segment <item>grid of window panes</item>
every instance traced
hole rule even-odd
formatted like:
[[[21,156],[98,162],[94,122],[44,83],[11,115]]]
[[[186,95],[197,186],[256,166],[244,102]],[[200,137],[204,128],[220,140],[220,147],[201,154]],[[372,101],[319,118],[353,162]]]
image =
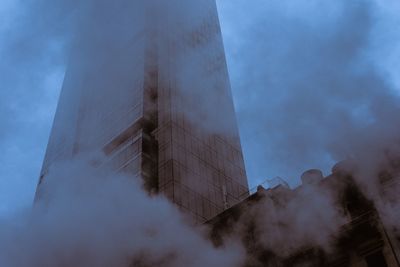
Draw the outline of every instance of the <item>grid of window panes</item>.
[[[194,26],[188,27],[190,23],[186,23],[186,28],[180,31],[175,29],[174,35],[168,36],[165,49],[160,55],[160,78],[158,107],[159,111],[159,120],[157,133],[159,161],[159,190],[183,209],[191,213],[197,221],[202,222],[211,218],[248,195],[248,187],[230,90],[221,35],[214,1],[204,1],[196,11],[201,13],[201,7],[204,11]],[[167,25],[179,25],[179,19],[172,17]]]
[[[111,42],[106,50],[90,52],[84,69],[73,66],[64,83],[64,87],[44,163],[43,172],[55,161],[66,155],[105,150],[111,166],[116,170],[150,178],[150,188],[155,187],[153,178],[158,175],[157,188],[175,203],[192,214],[198,222],[207,220],[248,195],[248,188],[232,100],[215,0],[190,1],[172,0],[163,2],[166,6],[164,15],[158,18],[159,27],[133,27],[130,36],[121,36],[122,42]],[[148,42],[149,33],[157,35],[157,45]],[[155,123],[151,128],[147,127],[143,120]],[[150,15],[146,23],[156,23]],[[180,2],[180,9],[176,10],[176,2]]]

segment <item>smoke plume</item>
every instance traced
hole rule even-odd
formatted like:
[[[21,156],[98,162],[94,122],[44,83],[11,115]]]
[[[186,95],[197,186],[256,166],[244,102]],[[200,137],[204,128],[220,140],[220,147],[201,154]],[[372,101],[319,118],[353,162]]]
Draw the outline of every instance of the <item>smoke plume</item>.
[[[161,196],[149,197],[140,187],[139,180],[135,180],[98,167],[94,168],[82,158],[71,162],[65,162],[53,167],[43,185],[43,193],[32,211],[20,214],[18,218],[0,222],[0,265],[9,267],[60,266],[197,266],[240,266],[242,252],[239,246],[231,246],[225,249],[214,249],[210,242],[205,239],[200,229],[194,229],[177,209]]]
[[[347,158],[367,154],[379,157],[379,152],[388,147],[398,146],[399,124],[397,117],[400,103],[399,99],[398,66],[400,36],[398,32],[400,22],[396,14],[400,8],[396,1],[271,1],[255,0],[251,5],[238,1],[220,3],[231,76],[248,171],[253,184],[260,183],[264,179],[279,175],[287,179],[292,186],[298,185],[300,175],[305,169],[320,168],[328,175],[333,163]]]
[[[400,110],[398,66],[399,68],[400,21],[396,15],[400,9],[397,1],[268,1],[256,0],[250,4],[239,1],[220,3],[221,17],[237,112],[250,183],[254,185],[277,175],[285,177],[293,188],[299,185],[301,172],[311,168],[321,168],[327,176],[336,162],[348,159],[355,167],[349,170],[365,195],[374,202],[382,217],[389,226],[398,228],[399,190],[398,185],[390,187],[383,193],[380,184],[383,170],[388,170],[392,177],[398,176],[398,160],[400,156],[400,124],[397,118]],[[278,254],[309,244],[326,246],[338,232],[339,228],[346,220],[338,212],[341,208],[331,195],[317,187],[306,194],[299,194],[285,206],[276,207],[271,199],[256,208],[260,233],[264,233],[265,245]],[[338,188],[330,188],[334,193]]]
[[[387,199],[382,199],[376,191],[378,174],[399,154],[399,77],[394,70],[399,67],[399,4],[395,1],[316,1],[245,1],[219,1],[236,105],[248,171],[253,186],[265,178],[278,175],[288,178],[292,187],[299,184],[298,176],[306,169],[317,167],[328,173],[334,162],[349,158],[357,160],[358,170],[355,174],[360,185],[381,209],[387,221],[394,225],[398,222],[398,187],[391,188]],[[196,231],[191,230],[179,213],[161,197],[147,197],[139,188],[138,184],[123,177],[102,173],[82,163],[55,167],[46,186],[51,202],[37,204],[33,210],[2,221],[0,231],[0,262],[2,266],[128,266],[133,262],[140,266],[233,266],[240,261],[240,248],[216,250]],[[107,32],[120,37],[126,36],[115,20],[135,22],[125,13],[135,7],[124,1],[85,1],[41,0],[15,4],[8,2],[6,11],[13,15],[3,16],[0,33],[7,38],[0,44],[1,62],[0,118],[2,123],[0,134],[1,161],[11,168],[1,173],[1,177],[15,177],[16,185],[24,189],[27,181],[33,189],[10,198],[16,201],[23,195],[32,198],[37,173],[41,160],[37,155],[42,153],[58,93],[55,89],[61,82],[71,50],[82,52],[73,56],[88,56],[92,53],[110,52],[107,46],[100,46],[92,52],[83,39],[76,40],[77,32],[87,32],[84,36],[112,43]],[[261,217],[259,225],[267,247],[276,248],[288,243],[326,246],[344,219],[337,214],[337,206],[328,193],[309,188],[272,217]],[[272,203],[267,203],[254,213],[267,215]],[[284,223],[283,235],[275,235],[274,230]],[[23,167],[10,163],[11,159],[20,162],[29,162]],[[317,236],[314,228],[324,229],[325,236]],[[90,9],[92,16],[85,16]],[[82,21],[87,27],[81,29]]]

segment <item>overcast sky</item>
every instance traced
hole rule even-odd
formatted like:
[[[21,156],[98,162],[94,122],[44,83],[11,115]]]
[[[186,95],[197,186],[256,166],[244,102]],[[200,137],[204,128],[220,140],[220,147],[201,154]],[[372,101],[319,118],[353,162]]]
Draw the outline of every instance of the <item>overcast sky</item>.
[[[352,154],[352,146],[357,136],[363,135],[367,129],[396,124],[400,82],[398,72],[400,65],[400,19],[400,1],[393,0],[219,0],[218,4],[233,92],[250,186],[254,186],[268,178],[282,176],[293,186],[298,185],[300,173],[309,168],[321,168],[327,175],[333,163]],[[43,8],[46,1],[1,0],[0,6],[0,216],[31,205],[54,114],[66,64],[66,37],[64,33],[69,16],[73,12],[75,0],[67,6],[57,6],[58,1],[53,1],[53,6]],[[364,146],[367,141],[356,144]]]

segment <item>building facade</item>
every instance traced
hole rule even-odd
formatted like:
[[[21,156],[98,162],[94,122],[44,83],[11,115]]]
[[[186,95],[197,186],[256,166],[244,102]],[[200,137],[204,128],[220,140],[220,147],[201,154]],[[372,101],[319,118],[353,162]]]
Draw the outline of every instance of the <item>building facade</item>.
[[[182,209],[190,213],[198,223],[209,219],[248,196],[248,187],[233,104],[221,33],[215,0],[187,1],[188,0],[154,1],[140,1],[130,10],[121,12],[121,18],[116,22],[105,24],[97,31],[90,27],[82,27],[82,37],[77,44],[68,66],[40,177],[36,198],[40,198],[41,186],[54,164],[80,156],[94,157],[100,153],[106,155],[103,164],[125,174],[143,179],[143,186],[150,193],[162,193]],[[102,14],[105,20],[113,14]],[[96,16],[96,6],[91,15]]]
[[[242,202],[218,215],[207,223],[210,228],[210,238],[216,246],[222,246],[226,240],[240,240],[246,251],[245,263],[241,266],[252,267],[323,267],[400,267],[400,236],[398,227],[382,219],[382,212],[373,200],[365,195],[351,173],[341,164],[337,164],[334,168],[332,174],[324,178],[319,170],[310,170],[302,176],[303,185],[293,190],[283,184],[267,189],[259,186],[257,191]],[[381,176],[380,188],[385,199],[388,188],[397,188],[400,182],[399,169],[394,172]],[[329,194],[333,202],[328,209],[336,209],[336,215],[327,220],[321,219],[321,212],[329,214],[333,210],[324,210],[324,200],[315,192],[320,192],[321,196]],[[297,213],[289,207],[295,202],[300,202],[301,211],[296,216],[289,216]],[[301,202],[309,196],[312,202]],[[305,203],[321,208],[308,207]],[[330,242],[321,242],[324,238]],[[296,223],[299,228],[293,227]]]

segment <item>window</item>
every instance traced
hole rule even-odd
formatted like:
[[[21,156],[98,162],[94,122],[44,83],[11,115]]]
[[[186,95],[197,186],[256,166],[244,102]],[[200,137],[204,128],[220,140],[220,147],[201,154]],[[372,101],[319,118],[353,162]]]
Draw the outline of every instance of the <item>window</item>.
[[[388,267],[384,256],[382,252],[383,251],[377,251],[365,257],[365,258],[368,267]]]

